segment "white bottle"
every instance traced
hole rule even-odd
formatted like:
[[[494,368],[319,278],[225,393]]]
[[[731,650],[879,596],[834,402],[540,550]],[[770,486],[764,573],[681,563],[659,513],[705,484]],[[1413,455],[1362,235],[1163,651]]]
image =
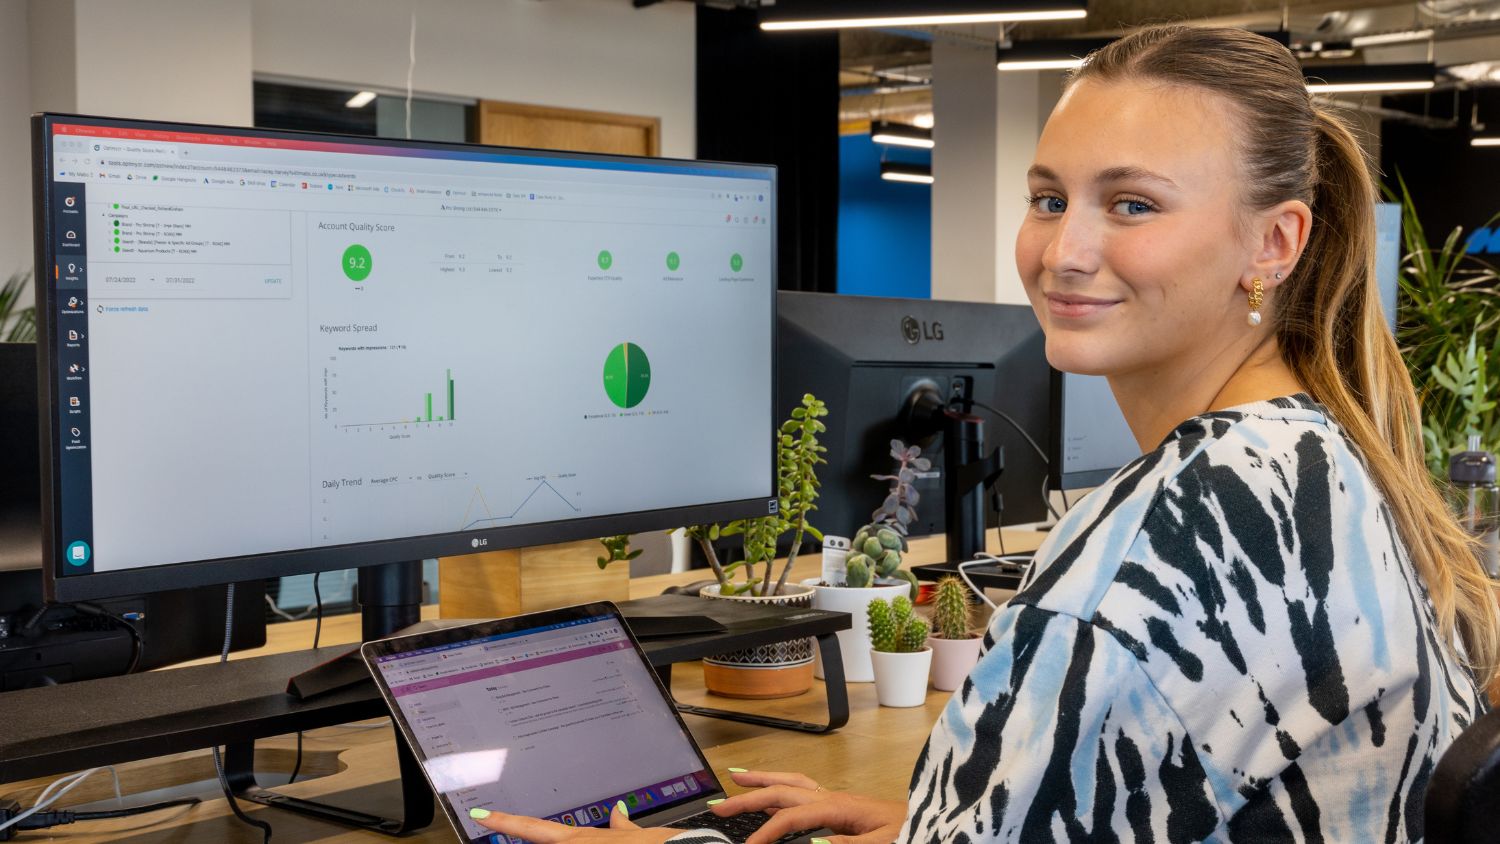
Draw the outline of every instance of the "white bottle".
[[[822,561],[822,581],[832,586],[843,586],[845,582],[846,568],[846,562],[852,544],[848,538],[830,535],[825,535],[823,540]]]

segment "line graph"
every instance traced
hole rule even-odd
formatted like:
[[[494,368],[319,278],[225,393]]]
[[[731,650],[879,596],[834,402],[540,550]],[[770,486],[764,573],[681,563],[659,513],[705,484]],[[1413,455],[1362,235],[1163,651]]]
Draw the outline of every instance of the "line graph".
[[[576,514],[582,509],[575,505],[544,477],[525,497],[512,512],[506,515],[494,515],[485,499],[482,487],[476,486],[464,515],[461,530],[470,530],[484,526],[488,523],[500,522],[514,519],[533,498],[545,488],[549,490]],[[476,502],[480,507],[485,516],[471,519],[475,512]]]

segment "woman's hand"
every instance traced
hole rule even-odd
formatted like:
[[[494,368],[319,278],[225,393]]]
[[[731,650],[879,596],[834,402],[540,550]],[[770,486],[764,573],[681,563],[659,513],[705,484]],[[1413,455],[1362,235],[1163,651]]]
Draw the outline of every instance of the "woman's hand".
[[[489,811],[482,817],[477,814],[485,810],[472,810],[470,816],[481,825],[491,830],[522,838],[535,844],[580,841],[584,842],[605,841],[615,844],[659,844],[684,831],[680,829],[642,829],[629,820],[627,811],[622,803],[617,803],[611,814],[609,828],[575,827],[531,817]]]
[[[731,772],[732,779],[739,785],[758,789],[728,799],[710,808],[716,814],[725,817],[759,810],[773,817],[747,840],[746,844],[768,844],[789,833],[811,829],[828,828],[839,834],[826,839],[831,844],[889,844],[897,839],[908,808],[905,802],[882,800],[849,793],[827,791],[804,774],[748,771],[743,773]]]

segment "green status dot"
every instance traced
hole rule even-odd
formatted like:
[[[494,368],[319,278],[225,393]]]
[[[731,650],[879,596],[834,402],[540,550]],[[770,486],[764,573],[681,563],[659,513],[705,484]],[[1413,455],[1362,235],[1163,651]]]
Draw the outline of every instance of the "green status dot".
[[[120,247],[119,246],[115,246],[113,251],[118,253],[120,251]]]
[[[372,257],[370,251],[361,244],[352,244],[344,251],[342,261],[342,269],[347,278],[356,282],[365,280],[370,274],[372,267]]]
[[[601,270],[608,270],[612,265],[613,260],[612,255],[608,250],[603,250],[599,252],[597,259],[598,265]]]
[[[113,206],[113,208],[117,210],[120,207],[118,203],[114,203]]]

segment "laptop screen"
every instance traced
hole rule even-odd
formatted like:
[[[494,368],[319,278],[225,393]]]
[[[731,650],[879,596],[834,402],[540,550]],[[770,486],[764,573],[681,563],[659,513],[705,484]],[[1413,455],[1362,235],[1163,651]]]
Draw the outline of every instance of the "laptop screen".
[[[681,803],[716,789],[716,782],[616,616],[601,615],[378,657],[375,662],[420,749],[434,786],[449,800],[471,841],[504,841],[467,817],[473,807],[546,818],[567,825],[604,826],[612,805],[623,800],[634,815]]]

